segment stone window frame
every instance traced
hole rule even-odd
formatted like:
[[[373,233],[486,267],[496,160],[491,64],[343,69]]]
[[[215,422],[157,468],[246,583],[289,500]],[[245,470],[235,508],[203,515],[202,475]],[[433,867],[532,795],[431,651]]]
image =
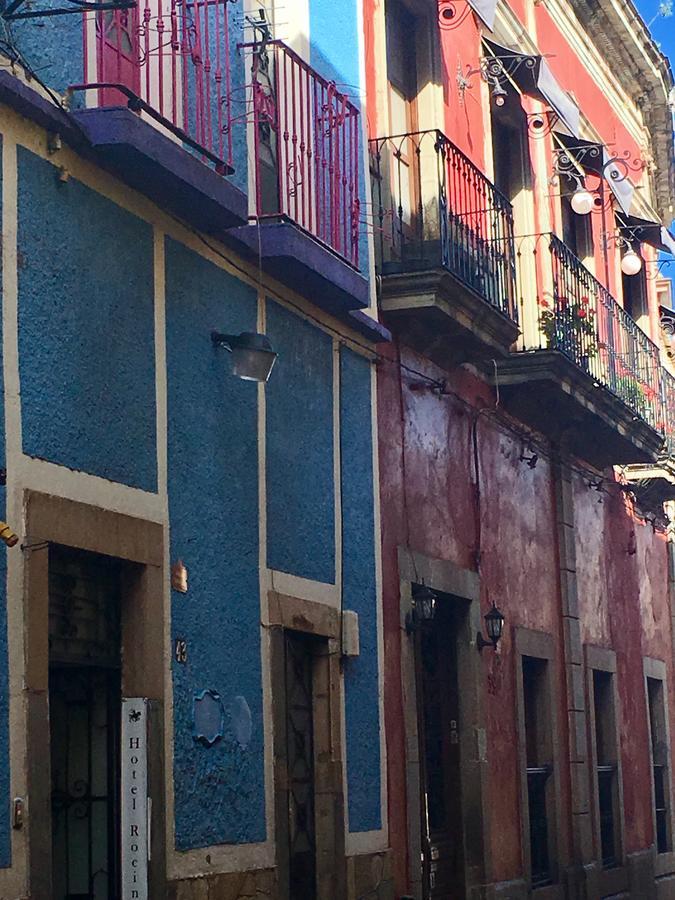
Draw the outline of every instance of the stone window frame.
[[[48,719],[49,681],[48,609],[49,605],[49,544],[115,557],[122,563],[123,594],[122,627],[122,696],[141,696],[149,699],[148,792],[157,801],[152,804],[151,857],[149,868],[149,900],[159,900],[166,895],[165,841],[164,712],[164,654],[156,651],[165,645],[164,570],[164,528],[161,524],[106,510],[76,501],[26,490],[26,532],[30,539],[24,555],[25,577],[25,685],[27,705],[27,783],[30,805],[27,827],[30,860],[29,873],[30,895],[37,897],[51,897],[52,851],[51,846],[51,803],[50,730],[43,725]]]
[[[585,644],[586,682],[588,718],[589,773],[591,792],[589,803],[592,814],[593,855],[597,863],[597,893],[602,896],[618,894],[628,889],[628,872],[626,866],[625,825],[621,744],[621,710],[618,683],[616,654],[615,650]],[[611,868],[603,868],[601,856],[599,798],[598,792],[595,696],[593,675],[594,671],[609,673],[612,677],[612,690],[614,729],[614,739],[616,750],[616,764],[617,817],[615,830],[618,846],[617,856],[618,864]]]
[[[560,679],[556,675],[557,658],[554,638],[550,633],[517,626],[515,630],[515,648],[518,757],[520,784],[521,814],[521,853],[524,876],[528,883],[528,894],[541,900],[562,900],[564,893],[562,878],[565,862],[563,855],[565,845],[562,824],[561,757],[561,745],[559,724],[560,694]],[[553,796],[555,808],[553,812],[551,841],[554,851],[553,871],[554,883],[535,888],[531,888],[531,871],[526,748],[525,709],[523,682],[523,656],[546,661],[547,665],[546,674],[550,713],[550,732],[553,762]]]
[[[647,725],[649,748],[650,770],[651,807],[654,841],[655,874],[656,878],[675,872],[675,819],[673,805],[673,774],[672,751],[669,718],[670,714],[668,692],[667,666],[663,660],[644,656],[643,661],[645,701],[645,713]],[[656,853],[656,820],[654,796],[653,759],[651,724],[649,712],[648,679],[662,682],[662,692],[664,712],[664,724],[666,751],[669,764],[668,790],[669,798],[669,828],[671,849],[664,853]]]
[[[417,721],[417,684],[414,645],[406,631],[406,618],[412,609],[412,585],[424,581],[425,585],[446,595],[465,606],[467,612],[458,636],[458,671],[460,702],[459,718],[460,744],[460,774],[463,802],[477,813],[464,819],[465,874],[467,895],[492,880],[492,871],[486,717],[483,686],[485,658],[477,650],[476,636],[483,626],[480,603],[480,582],[476,571],[462,568],[447,560],[428,557],[402,546],[398,548],[401,652],[401,679],[403,695],[409,702],[404,703],[405,751],[408,844],[408,868],[411,891],[415,896],[421,896],[422,885],[420,864],[422,845],[420,806],[421,775]]]

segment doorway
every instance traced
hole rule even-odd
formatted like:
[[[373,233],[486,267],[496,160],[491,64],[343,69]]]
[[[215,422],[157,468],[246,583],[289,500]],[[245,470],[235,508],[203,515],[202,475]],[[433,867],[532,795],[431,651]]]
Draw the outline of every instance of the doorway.
[[[458,635],[464,606],[439,596],[433,621],[421,623],[415,634],[415,657],[418,699],[418,735],[420,747],[420,764],[423,897],[427,900],[457,900],[466,896],[464,838],[461,781],[461,716],[458,677]]]
[[[112,900],[120,896],[118,835],[119,831],[119,729],[121,705],[121,564],[117,559],[52,544],[49,549],[49,712],[51,775],[52,849],[52,899],[59,900]]]
[[[317,641],[297,632],[285,631],[285,702],[288,808],[288,864],[289,898],[302,898],[306,900],[317,900],[316,820],[315,809],[314,671]]]

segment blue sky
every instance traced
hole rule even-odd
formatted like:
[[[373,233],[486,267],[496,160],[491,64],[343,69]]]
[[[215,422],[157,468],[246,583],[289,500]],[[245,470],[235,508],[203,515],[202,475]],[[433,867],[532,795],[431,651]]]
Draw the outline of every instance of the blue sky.
[[[660,7],[668,5],[660,0],[636,0],[636,4],[646,22],[651,24],[650,28],[654,39],[660,44],[662,51],[671,59],[671,65],[675,65],[675,14],[668,17],[658,15]]]
[[[670,58],[671,66],[675,71],[675,14],[667,17],[658,14],[660,9],[668,5],[661,0],[634,0],[644,20],[650,25],[651,33],[663,52]],[[675,275],[675,262],[663,266],[662,274],[672,279]],[[671,3],[671,7],[675,13],[675,3]]]

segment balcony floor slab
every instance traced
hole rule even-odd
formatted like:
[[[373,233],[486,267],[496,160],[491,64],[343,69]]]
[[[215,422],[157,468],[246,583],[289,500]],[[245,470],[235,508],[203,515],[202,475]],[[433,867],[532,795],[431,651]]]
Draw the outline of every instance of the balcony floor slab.
[[[675,461],[671,456],[661,458],[654,464],[628,466],[622,472],[636,494],[638,504],[643,511],[653,511],[657,513],[662,513],[662,505],[667,502],[675,501]]]
[[[186,222],[208,233],[219,234],[226,229],[247,221],[247,201],[245,195],[224,176],[219,174],[192,152],[126,107],[104,107],[73,110],[72,115],[102,164],[125,182]]]
[[[439,365],[446,368],[469,362],[479,363],[488,359],[507,356],[519,333],[518,325],[477,293],[470,289],[443,268],[383,276],[381,306],[386,324],[404,336],[407,343]]]
[[[254,224],[232,229],[227,233],[226,238],[238,251],[255,258],[260,254],[263,269],[282,283],[306,297],[315,305],[334,315],[343,316],[352,310],[365,309],[369,304],[369,286],[366,278],[338,256],[302,229],[290,221],[272,222],[261,221],[260,225]]]
[[[562,446],[566,451],[601,470],[609,466],[655,462],[663,443],[663,436],[634,412],[608,389],[598,386],[591,375],[579,368],[563,354],[554,350],[538,350],[514,353],[507,359],[499,362],[497,376],[502,403],[514,416]]]

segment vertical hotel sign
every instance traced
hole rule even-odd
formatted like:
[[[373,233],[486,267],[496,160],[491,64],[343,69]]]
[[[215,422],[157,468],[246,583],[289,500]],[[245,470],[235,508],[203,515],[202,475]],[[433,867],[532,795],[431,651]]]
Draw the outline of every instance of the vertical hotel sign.
[[[140,698],[125,698],[122,703],[121,746],[121,872],[122,900],[148,900],[149,822],[149,810],[147,768],[147,700]]]

